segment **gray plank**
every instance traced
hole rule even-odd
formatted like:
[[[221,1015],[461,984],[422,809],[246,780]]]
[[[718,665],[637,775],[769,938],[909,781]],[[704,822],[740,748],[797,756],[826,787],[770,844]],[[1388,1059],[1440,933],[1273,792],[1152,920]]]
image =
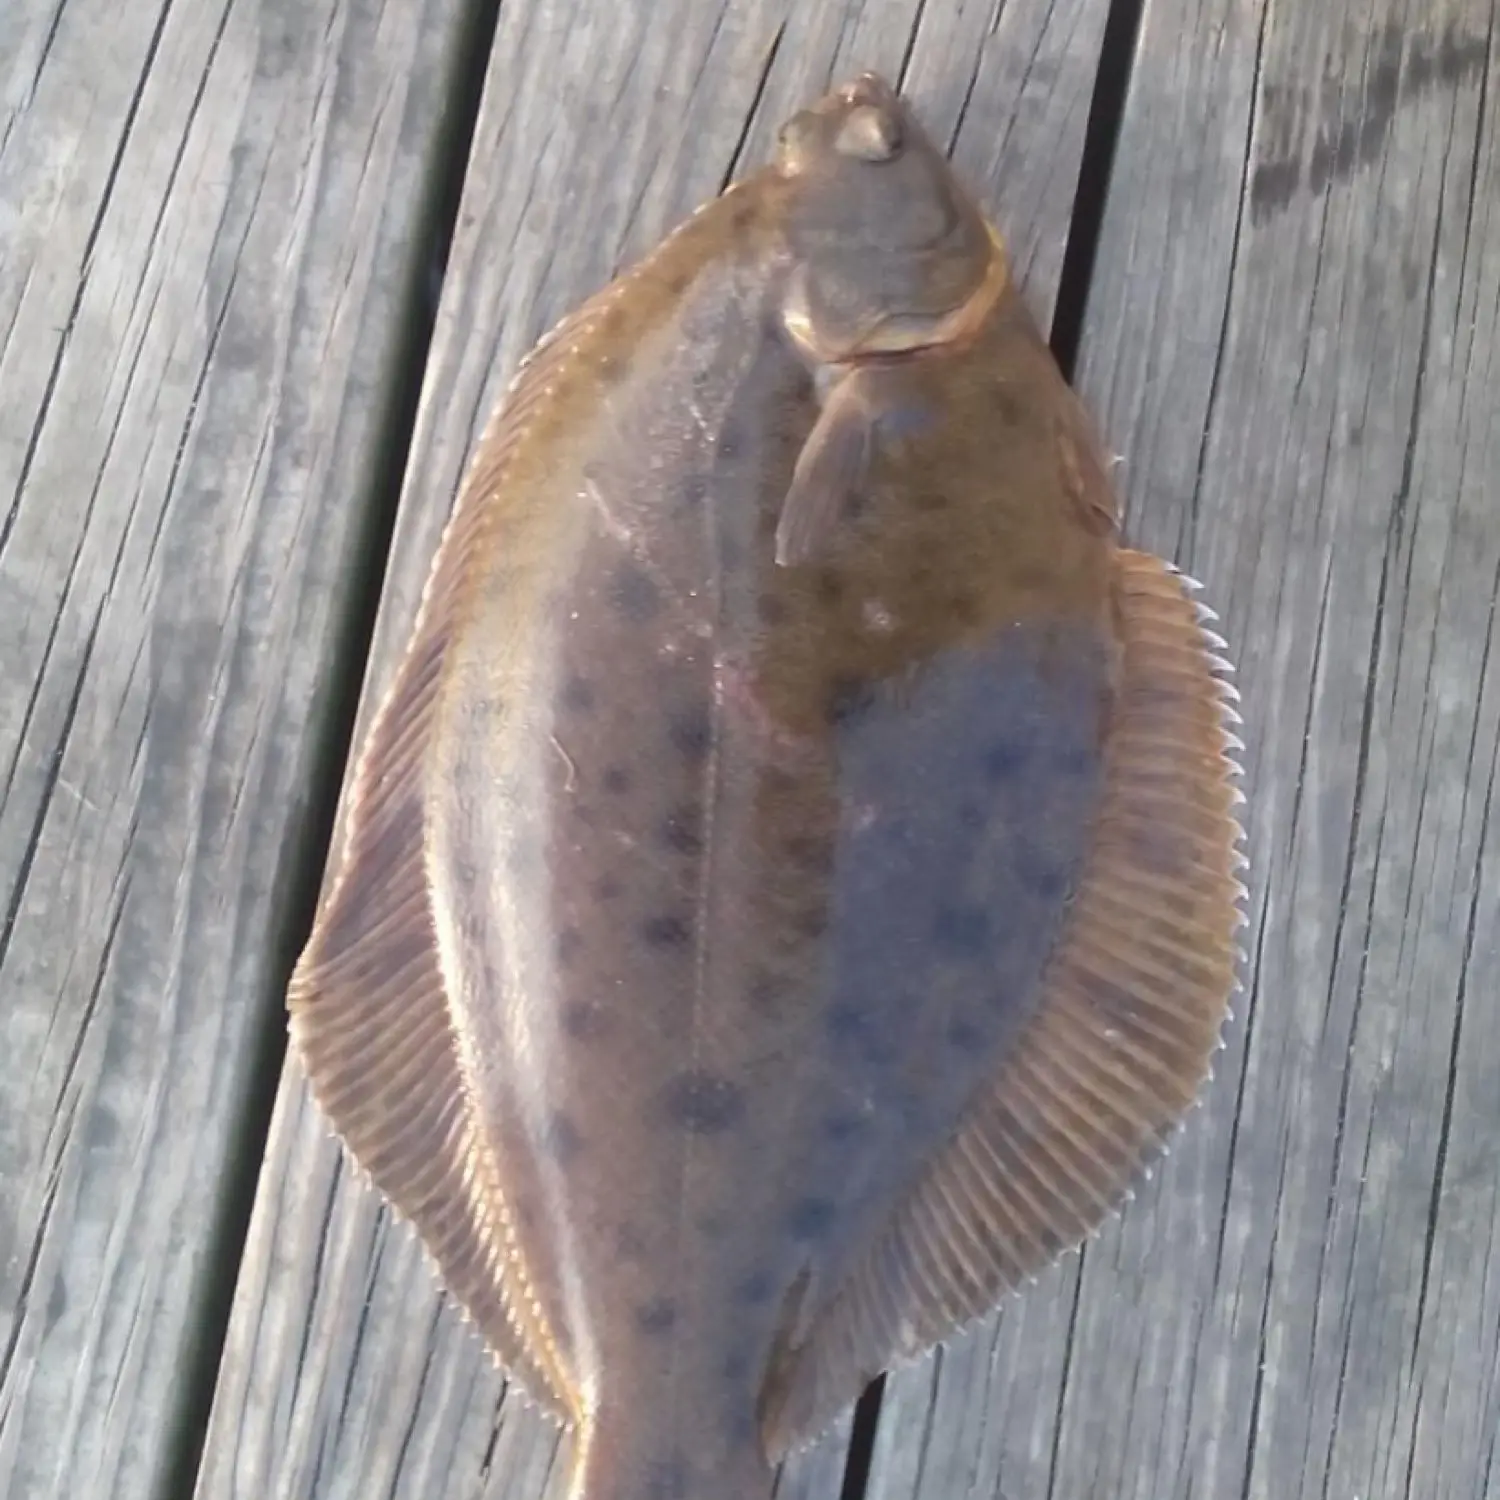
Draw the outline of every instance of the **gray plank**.
[[[256,1058],[279,1025],[287,887],[296,884],[310,778],[342,664],[335,660],[402,331],[399,322],[460,16],[458,0],[233,0],[124,5],[111,0],[7,0],[0,11],[0,810],[0,1489],[11,1499],[160,1495],[181,1455],[205,1308],[224,1269],[211,1261],[233,1184]]]
[[[1225,0],[1160,0],[1145,10],[1084,334],[1080,383],[1125,464],[1131,532],[1202,579],[1242,665],[1253,879],[1249,982],[1216,1082],[1154,1182],[1101,1238],[941,1359],[889,1383],[871,1492],[881,1500],[1061,1496],[1473,1500],[1500,1495],[1499,1051],[1500,829],[1493,802],[1500,734],[1500,530],[1493,505],[1500,466],[1500,152],[1489,5],[1246,5]]]
[[[910,85],[938,129],[957,133],[957,155],[1011,233],[1033,305],[1049,310],[1060,268],[1105,10],[1102,0],[1013,0],[1002,12],[992,4],[703,5],[700,0],[564,3],[503,7],[457,240],[448,275],[370,672],[374,691],[392,669],[472,442],[515,362],[545,328],[720,186],[749,119],[742,165],[762,159],[781,120],[831,80],[866,65],[897,75],[910,52]],[[476,1339],[443,1302],[407,1228],[394,1225],[346,1170],[291,1063],[284,1074],[200,1478],[199,1497],[518,1496],[555,1492],[565,1469],[556,1439],[530,1414],[508,1402]],[[782,1496],[836,1496],[844,1460],[843,1427],[783,1473]]]

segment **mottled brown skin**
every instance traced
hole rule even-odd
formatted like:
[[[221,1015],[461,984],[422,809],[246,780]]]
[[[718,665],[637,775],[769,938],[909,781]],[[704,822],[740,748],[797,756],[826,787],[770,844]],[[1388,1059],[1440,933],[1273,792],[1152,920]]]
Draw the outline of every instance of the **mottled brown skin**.
[[[826,564],[779,570],[768,548],[814,410],[805,363],[754,324],[784,213],[774,177],[720,203],[713,219],[754,204],[738,266],[706,261],[689,291],[617,328],[619,342],[670,341],[671,353],[610,388],[607,340],[579,354],[597,373],[573,385],[570,440],[546,446],[546,485],[509,481],[524,506],[475,560],[471,626],[451,649],[452,684],[436,732],[433,876],[485,1082],[530,1269],[587,1439],[583,1493],[645,1500],[656,1491],[755,1493],[770,1484],[755,1421],[780,1338],[794,1337],[799,1295],[815,1300],[957,1115],[1035,986],[1092,812],[1108,687],[1107,534],[1065,489],[1053,413],[1070,398],[1012,288],[956,343],[897,357],[911,434],[878,452],[862,516],[840,517]],[[824,188],[813,206],[835,213],[841,282],[858,286],[850,234],[864,229]],[[952,297],[979,292],[999,250],[981,233],[982,258]],[[868,331],[872,321],[847,293],[832,323]],[[799,286],[818,288],[804,255],[795,262]],[[838,179],[837,167],[815,159],[802,171]],[[941,789],[916,781],[944,759]],[[919,140],[916,167],[943,170]],[[669,294],[677,256],[655,272]]]
[[[560,650],[556,756],[533,794],[552,822],[538,855],[549,876],[525,925],[557,936],[548,986],[530,985],[527,1040],[550,1117],[520,1124],[541,1216],[536,1263],[553,1267],[577,1255],[590,1309],[554,1319],[572,1341],[589,1328],[601,1411],[592,1462],[615,1474],[664,1452],[685,1467],[687,1493],[760,1461],[751,1420],[799,1302],[828,1288],[944,1134],[1032,998],[1094,813],[1109,686],[1108,543],[1061,490],[1058,448],[1036,416],[1045,392],[1024,367],[1046,365],[1017,301],[1006,299],[967,350],[937,359],[918,377],[932,406],[923,435],[879,461],[865,510],[826,565],[779,571],[767,552],[779,487],[762,484],[758,519],[737,486],[647,535],[648,573],[599,536],[578,576],[588,603]],[[569,1148],[552,1160],[535,1143],[563,1114]],[[1004,420],[1005,382],[1021,376]]]
[[[415,734],[421,804],[393,823],[393,848],[419,819],[430,919],[463,1092],[506,1235],[509,1321],[496,1346],[579,1431],[574,1493],[581,1500],[766,1500],[776,1456],[828,1402],[807,1383],[815,1354],[853,1394],[876,1368],[844,1370],[817,1342],[824,1315],[1034,1016],[1103,797],[1107,740],[1121,669],[1112,503],[1092,434],[1005,273],[1003,251],[902,103],[868,76],[795,118],[774,164],[701,212],[644,265],[579,312],[538,355],[479,453],[409,661],[435,683]],[[370,1150],[372,1175],[433,1243],[442,1212]],[[304,1042],[315,1084],[337,1078],[337,1034]],[[307,1015],[318,998],[316,933],[299,1002]],[[911,1277],[893,1262],[893,1294],[911,1294]]]

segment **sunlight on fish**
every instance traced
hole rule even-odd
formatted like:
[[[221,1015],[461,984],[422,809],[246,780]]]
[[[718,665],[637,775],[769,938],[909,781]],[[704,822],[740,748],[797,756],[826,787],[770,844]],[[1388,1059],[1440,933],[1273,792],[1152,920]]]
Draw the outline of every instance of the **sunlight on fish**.
[[[293,1038],[320,1106],[365,1174],[420,1235],[442,1278],[520,1390],[574,1432],[574,1500],[770,1500],[776,1462],[823,1431],[873,1376],[946,1340],[1106,1221],[1178,1125],[1208,1075],[1234,981],[1241,896],[1227,663],[1188,582],[1166,563],[1120,546],[1107,460],[1012,284],[1002,244],[905,104],[866,74],[790,120],[771,164],[732,188],[564,322],[528,358],[482,440],[441,547],[408,649],[361,753],[338,870],[289,992]]]

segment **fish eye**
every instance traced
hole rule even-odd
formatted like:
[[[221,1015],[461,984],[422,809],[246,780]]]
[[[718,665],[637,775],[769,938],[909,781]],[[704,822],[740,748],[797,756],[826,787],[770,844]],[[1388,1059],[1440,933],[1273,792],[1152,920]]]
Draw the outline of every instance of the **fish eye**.
[[[902,145],[901,123],[894,112],[874,104],[859,104],[850,110],[840,126],[834,142],[835,150],[844,155],[872,162],[888,161],[898,154]]]
[[[789,171],[798,171],[805,166],[815,147],[818,123],[811,111],[804,110],[792,116],[781,128],[777,136],[777,156],[782,166]]]

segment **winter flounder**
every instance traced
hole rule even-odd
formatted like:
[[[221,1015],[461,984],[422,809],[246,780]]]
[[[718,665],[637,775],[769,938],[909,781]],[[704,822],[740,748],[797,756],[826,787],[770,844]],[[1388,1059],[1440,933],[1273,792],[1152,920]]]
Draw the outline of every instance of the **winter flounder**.
[[[780,1456],[817,1435],[876,1374],[941,1342],[1103,1223],[1174,1130],[1206,1079],[1233,985],[1241,898],[1228,669],[1188,582],[1164,561],[1122,547],[1098,440],[1014,289],[1002,244],[901,99],[868,74],[791,119],[771,164],[733,187],[560,325],[527,360],[480,444],[440,549],[406,653],[359,758],[339,866],[289,992],[293,1038],[318,1102],[361,1169],[422,1238],[444,1282],[520,1389],[575,1432],[574,1500],[768,1500]]]

